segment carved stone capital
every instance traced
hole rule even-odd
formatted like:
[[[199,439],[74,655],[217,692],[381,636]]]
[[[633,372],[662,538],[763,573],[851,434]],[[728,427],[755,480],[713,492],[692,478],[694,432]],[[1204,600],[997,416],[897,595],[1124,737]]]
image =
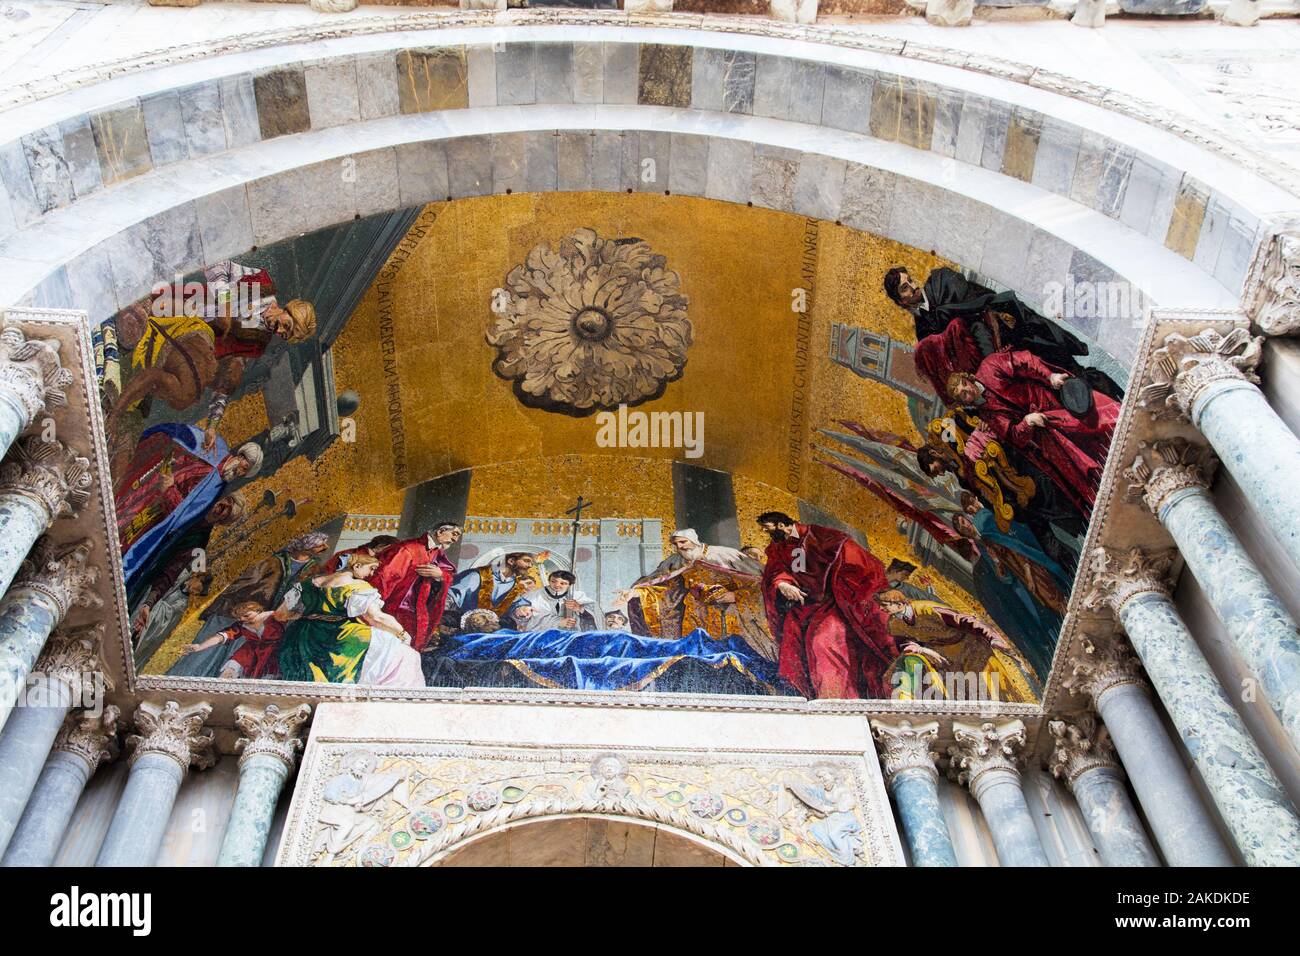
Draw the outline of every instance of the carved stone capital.
[[[39,436],[29,436],[14,444],[0,466],[0,494],[20,495],[36,501],[48,515],[48,523],[61,516],[71,516],[89,500],[93,483],[93,476],[89,460],[56,441],[47,441]]]
[[[242,704],[235,707],[235,723],[244,735],[236,744],[236,750],[242,752],[240,767],[250,757],[261,754],[273,756],[280,760],[292,771],[297,753],[303,746],[301,732],[311,713],[311,707],[303,703],[283,713],[276,704],[269,704],[263,710]]]
[[[1267,335],[1292,335],[1300,333],[1300,235],[1293,232],[1274,235],[1260,263],[1251,303],[1252,317],[1257,326]]]
[[[1062,681],[1062,686],[1066,691],[1089,698],[1094,704],[1101,694],[1114,687],[1126,684],[1133,684],[1145,688],[1141,662],[1126,644],[1122,643],[1117,636],[1103,645],[1085,637],[1081,646],[1081,652],[1068,661],[1069,673]]]
[[[58,340],[29,340],[19,327],[7,325],[0,332],[0,394],[14,403],[21,409],[25,419],[25,427],[29,427],[44,410],[66,406],[67,402],[65,389],[74,382],[74,374],[61,366],[59,355],[60,346]]]
[[[1174,493],[1189,488],[1208,489],[1210,476],[1218,461],[1208,446],[1195,444],[1181,438],[1140,443],[1138,454],[1124,473],[1129,482],[1127,493],[1130,500],[1142,500],[1151,511],[1158,516],[1163,502]]]
[[[86,701],[98,696],[101,689],[112,689],[114,685],[101,655],[102,641],[106,626],[101,621],[73,628],[62,628],[55,631],[47,641],[36,664],[35,671],[50,680],[60,681]]]
[[[1143,593],[1155,593],[1170,596],[1172,588],[1170,578],[1176,553],[1172,550],[1155,552],[1148,552],[1137,546],[1126,551],[1098,548],[1092,553],[1090,561],[1093,573],[1092,581],[1083,598],[1083,607],[1093,610],[1108,608],[1118,617],[1124,605],[1133,598]]]
[[[1072,721],[1058,720],[1049,721],[1048,728],[1054,739],[1054,748],[1047,764],[1052,774],[1072,788],[1076,779],[1089,770],[1104,768],[1118,771],[1120,766],[1108,731],[1096,716],[1090,713],[1082,713]]]
[[[921,770],[937,780],[935,765],[938,754],[933,750],[938,738],[938,722],[934,720],[915,723],[907,719],[891,720],[873,719],[871,725],[874,737],[880,746],[880,754],[886,779],[890,782],[900,772],[914,769]]]
[[[21,566],[14,583],[14,589],[23,588],[35,591],[47,597],[55,604],[57,620],[61,621],[72,607],[101,607],[104,601],[95,590],[99,575],[99,568],[87,563],[93,545],[89,539],[58,546],[44,536],[37,543]]]
[[[193,766],[203,769],[213,765],[216,761],[212,731],[203,726],[212,710],[211,704],[203,702],[182,706],[173,700],[161,704],[150,701],[141,701],[133,717],[135,726],[140,733],[128,736],[127,741],[131,766],[145,754],[160,754],[171,758],[179,764],[183,773]]]
[[[81,711],[74,711],[68,715],[53,745],[52,750],[72,753],[84,760],[92,773],[102,764],[116,759],[120,751],[118,740],[118,722],[120,715],[119,709],[109,704],[98,716]]]
[[[1213,329],[1207,329],[1191,337],[1171,333],[1153,356],[1150,382],[1139,390],[1138,403],[1158,417],[1190,417],[1195,401],[1204,389],[1218,382],[1232,380],[1259,384],[1256,372],[1262,353],[1262,337],[1254,337],[1245,329],[1237,328],[1224,335]]]
[[[950,759],[949,777],[959,783],[968,787],[978,800],[981,788],[989,781],[989,775],[999,772],[1009,772],[1019,778],[1020,752],[1026,741],[1026,730],[1022,720],[1012,719],[977,723],[956,720],[953,724],[953,735],[956,742],[948,751]]]

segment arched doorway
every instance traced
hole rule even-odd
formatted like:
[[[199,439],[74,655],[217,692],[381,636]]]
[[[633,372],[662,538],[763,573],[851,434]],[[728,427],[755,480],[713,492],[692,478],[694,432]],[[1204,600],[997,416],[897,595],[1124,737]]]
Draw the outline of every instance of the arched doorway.
[[[577,815],[526,820],[491,830],[451,847],[432,862],[434,866],[589,867],[714,867],[747,865],[735,856],[717,845],[666,826],[619,816]]]

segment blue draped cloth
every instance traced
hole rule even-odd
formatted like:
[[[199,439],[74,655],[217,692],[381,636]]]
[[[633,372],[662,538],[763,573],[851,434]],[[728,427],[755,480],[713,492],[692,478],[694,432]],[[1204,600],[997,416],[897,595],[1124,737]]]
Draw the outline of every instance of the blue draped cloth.
[[[180,423],[159,423],[142,432],[141,441],[156,433],[167,434],[174,443],[190,454],[213,466],[212,471],[181,501],[180,505],[138,538],[122,556],[124,576],[128,594],[140,583],[142,572],[156,570],[158,556],[176,539],[200,521],[211,506],[223,495],[226,485],[216,466],[230,453],[225,440],[218,436],[215,446],[211,451],[203,450],[204,431],[194,426]]]
[[[678,640],[659,640],[616,630],[574,631],[554,629],[532,632],[501,630],[489,634],[473,633],[447,637],[435,653],[426,653],[426,676],[431,686],[538,686],[567,689],[643,691],[653,683],[655,690],[711,691],[717,693],[791,694],[789,686],[778,675],[776,664],[760,656],[739,637],[716,640],[701,628]]]

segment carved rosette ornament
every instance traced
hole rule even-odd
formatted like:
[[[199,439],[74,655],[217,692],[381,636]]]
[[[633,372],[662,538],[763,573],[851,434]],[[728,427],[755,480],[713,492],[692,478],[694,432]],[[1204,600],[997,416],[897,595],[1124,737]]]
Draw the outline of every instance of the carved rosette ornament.
[[[1261,359],[1263,338],[1251,335],[1246,329],[1237,328],[1224,335],[1213,329],[1207,329],[1190,337],[1175,333],[1169,335],[1161,348],[1154,352],[1151,369],[1151,382],[1139,390],[1138,403],[1157,417],[1190,417],[1197,398],[1208,386],[1228,380],[1258,385],[1259,378],[1255,371]]]
[[[29,427],[43,411],[67,405],[66,388],[74,382],[74,374],[60,364],[58,340],[28,340],[22,330],[14,326],[5,326],[0,332],[0,396],[10,401],[21,413],[25,427]]]
[[[39,436],[29,436],[14,444],[0,467],[0,494],[18,495],[34,500],[47,514],[47,524],[58,517],[71,516],[89,500],[93,483],[93,477],[89,460],[78,455],[58,441],[47,441]]]
[[[1048,762],[1048,767],[1054,776],[1073,788],[1075,780],[1087,771],[1102,768],[1118,772],[1120,768],[1115,749],[1111,741],[1109,732],[1096,716],[1090,713],[1082,713],[1072,721],[1058,720],[1049,721],[1048,728],[1054,739],[1054,748]]]
[[[1104,692],[1121,685],[1130,684],[1145,688],[1146,684],[1142,676],[1142,666],[1140,661],[1127,645],[1115,637],[1101,646],[1090,639],[1083,639],[1080,653],[1069,661],[1070,673],[1062,680],[1062,687],[1068,692],[1086,697],[1095,703]]]
[[[57,621],[61,621],[72,607],[101,607],[104,600],[95,590],[99,575],[98,567],[87,564],[93,543],[88,539],[63,545],[54,544],[46,537],[42,537],[22,565],[14,585],[14,590],[27,589],[45,596],[54,604]]]
[[[161,704],[143,700],[134,712],[134,723],[139,733],[128,736],[127,741],[131,765],[147,754],[157,754],[169,757],[179,764],[183,774],[192,766],[203,769],[213,765],[216,761],[212,731],[203,727],[212,710],[211,704],[203,702],[182,706],[174,700]]]
[[[121,711],[109,704],[97,715],[82,711],[75,711],[67,716],[51,750],[71,753],[85,761],[92,774],[101,764],[115,760],[120,751],[118,740],[118,723]]]
[[[310,705],[302,704],[283,712],[276,704],[269,704],[263,709],[242,705],[235,707],[235,723],[244,735],[235,743],[236,750],[241,753],[240,764],[241,768],[249,758],[260,755],[272,756],[284,763],[291,772],[294,768],[296,755],[303,747],[301,732],[311,713]]]
[[[1124,605],[1130,600],[1142,594],[1155,593],[1169,597],[1171,593],[1170,577],[1176,554],[1174,550],[1147,552],[1138,546],[1125,551],[1098,548],[1093,551],[1091,558],[1093,577],[1089,591],[1084,595],[1083,606],[1091,610],[1108,608],[1118,617]]]
[[[978,800],[980,788],[990,779],[987,775],[1000,772],[1013,774],[1018,780],[1020,760],[1019,752],[1026,742],[1026,730],[1023,721],[1014,719],[1001,721],[986,721],[979,724],[957,721],[953,722],[953,736],[956,743],[949,747],[949,777],[960,784],[967,786]]]
[[[102,621],[86,625],[56,630],[45,644],[35,667],[35,672],[45,676],[47,680],[60,682],[72,690],[84,702],[99,699],[103,690],[112,690],[114,685],[100,654],[105,627]]]
[[[524,404],[578,417],[656,399],[683,374],[694,335],[679,275],[645,241],[635,238],[605,239],[589,228],[579,228],[553,245],[546,241],[532,248],[524,262],[511,270],[491,304],[495,315],[486,332],[487,343],[496,349],[493,371],[513,384],[515,394]]]
[[[916,723],[906,719],[896,721],[874,720],[871,725],[874,737],[880,746],[880,754],[887,783],[892,782],[896,775],[905,771],[919,770],[937,781],[937,772],[935,765],[938,755],[933,749],[938,739],[938,722],[934,720]]]
[[[1210,476],[1217,464],[1217,459],[1208,446],[1195,444],[1181,438],[1140,443],[1138,455],[1124,473],[1130,484],[1126,492],[1130,500],[1142,500],[1153,513],[1159,516],[1161,506],[1175,493],[1190,488],[1208,489]]]

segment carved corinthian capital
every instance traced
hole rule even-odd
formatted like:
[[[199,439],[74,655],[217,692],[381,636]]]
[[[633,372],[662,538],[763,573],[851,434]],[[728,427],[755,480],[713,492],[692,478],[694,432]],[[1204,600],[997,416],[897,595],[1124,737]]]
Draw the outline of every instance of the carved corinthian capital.
[[[39,540],[23,564],[15,580],[14,588],[25,588],[42,594],[55,604],[57,622],[62,620],[73,606],[88,607],[100,607],[104,602],[95,589],[100,569],[88,563],[92,545],[89,539],[58,546],[45,537]]]
[[[1130,501],[1141,499],[1152,512],[1158,516],[1163,502],[1173,493],[1189,488],[1208,489],[1209,478],[1218,461],[1208,446],[1195,444],[1181,438],[1140,443],[1138,455],[1124,473],[1130,484],[1127,490]]]
[[[1052,774],[1072,788],[1076,779],[1087,771],[1099,768],[1119,770],[1119,763],[1108,731],[1096,716],[1090,713],[1082,713],[1071,722],[1060,720],[1049,721],[1048,728],[1056,743],[1048,763]]]
[[[1127,683],[1145,687],[1141,662],[1126,644],[1117,636],[1102,644],[1086,638],[1081,642],[1081,652],[1068,660],[1069,674],[1062,680],[1062,687],[1068,692],[1088,697],[1094,704],[1105,691]]]
[[[1118,617],[1124,605],[1134,597],[1146,593],[1171,594],[1170,577],[1176,552],[1172,550],[1151,552],[1135,547],[1125,551],[1097,547],[1092,554],[1090,562],[1093,572],[1091,584],[1083,599],[1084,607],[1093,610],[1108,608]]]
[[[989,721],[977,724],[959,720],[953,722],[953,735],[956,742],[948,751],[950,759],[949,776],[957,782],[968,787],[978,800],[982,788],[999,771],[1019,776],[1020,751],[1026,740],[1026,729],[1021,719]]]
[[[303,703],[283,713],[276,704],[269,704],[263,709],[240,705],[235,707],[235,723],[244,735],[236,744],[236,749],[243,752],[240,761],[241,767],[249,757],[261,754],[273,756],[280,760],[292,771],[296,754],[303,746],[301,732],[311,713],[311,707]]]
[[[82,711],[75,711],[68,715],[53,745],[52,750],[72,753],[84,760],[93,774],[100,764],[114,760],[120,751],[118,740],[118,722],[120,715],[118,708],[108,705],[98,716]]]
[[[101,656],[102,639],[105,631],[105,623],[97,622],[77,627],[57,629],[45,644],[34,670],[51,681],[59,681],[76,693],[83,702],[98,698],[104,689],[112,690],[113,684]]]
[[[1189,337],[1174,333],[1169,335],[1153,356],[1150,383],[1140,389],[1138,399],[1140,405],[1159,417],[1190,417],[1194,403],[1204,389],[1217,382],[1233,380],[1258,384],[1259,378],[1255,371],[1261,358],[1262,337],[1253,337],[1246,329],[1237,328],[1224,335],[1211,328]]]
[[[0,465],[0,494],[20,495],[34,500],[47,514],[47,525],[58,517],[72,515],[89,500],[93,481],[90,462],[59,442],[43,440],[40,436],[29,436],[16,443]]]
[[[24,428],[29,427],[44,410],[65,406],[67,402],[65,390],[74,380],[73,373],[60,365],[58,340],[29,340],[17,326],[6,325],[0,332],[0,397],[8,400],[20,410],[24,420]]]
[[[203,727],[213,708],[205,702],[183,706],[172,700],[162,704],[143,700],[134,713],[134,724],[140,732],[127,737],[131,766],[145,754],[161,754],[176,760],[184,773],[191,765],[203,769],[215,763],[212,731]]]
[[[938,722],[933,720],[916,723],[906,719],[900,719],[896,721],[876,719],[871,722],[874,737],[879,744],[884,771],[887,781],[892,781],[898,773],[908,770],[920,770],[937,780],[935,765],[937,755],[933,749],[938,739]]]
[[[1257,326],[1267,335],[1291,335],[1300,333],[1300,235],[1292,233],[1279,233],[1269,243],[1259,264],[1251,304],[1252,316]]]

